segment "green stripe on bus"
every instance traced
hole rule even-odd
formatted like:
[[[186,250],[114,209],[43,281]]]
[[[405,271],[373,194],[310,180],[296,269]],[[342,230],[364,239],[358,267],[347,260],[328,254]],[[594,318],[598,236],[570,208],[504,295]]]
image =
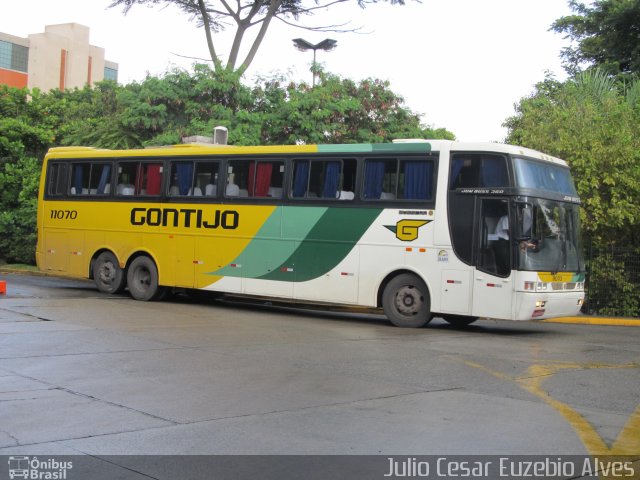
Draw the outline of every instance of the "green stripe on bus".
[[[317,146],[320,153],[427,153],[431,151],[431,144],[427,142],[407,142],[405,143],[366,144],[321,144]]]
[[[329,208],[327,211],[311,230],[305,240],[298,244],[298,247],[292,255],[277,268],[258,278],[268,280],[301,282],[317,278],[327,273],[340,263],[351,251],[362,236],[380,214],[383,209],[365,208]]]
[[[406,143],[398,143],[376,144],[373,145],[373,153],[385,153],[387,152],[392,153],[398,152],[399,153],[427,153],[431,151],[431,144],[427,142],[408,142]]]
[[[254,238],[241,253],[241,254],[230,263],[237,265],[242,265],[242,271],[228,266],[209,274],[224,276],[243,276],[247,278],[256,278],[269,273],[275,268],[279,268],[286,260],[292,256],[296,248],[306,237],[319,220],[327,211],[327,207],[277,207],[256,234]]]
[[[318,152],[323,153],[368,153],[373,151],[372,144],[322,144],[318,145]]]

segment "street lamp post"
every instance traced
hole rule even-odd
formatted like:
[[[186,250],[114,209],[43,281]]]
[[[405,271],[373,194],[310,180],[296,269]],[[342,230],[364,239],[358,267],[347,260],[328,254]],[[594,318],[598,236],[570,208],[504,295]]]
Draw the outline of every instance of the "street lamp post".
[[[301,38],[293,39],[294,45],[298,50],[303,51],[313,50],[312,79],[312,87],[316,86],[315,85],[316,69],[316,51],[319,50],[330,51],[336,48],[337,44],[337,41],[332,39],[325,39],[317,44],[313,44]]]

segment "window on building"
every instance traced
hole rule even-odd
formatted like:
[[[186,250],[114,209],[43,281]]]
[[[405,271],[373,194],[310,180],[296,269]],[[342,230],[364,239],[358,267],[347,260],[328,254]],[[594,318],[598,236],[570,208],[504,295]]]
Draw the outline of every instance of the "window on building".
[[[29,48],[24,46],[15,44],[9,42],[0,40],[0,68],[14,70],[27,73],[28,69],[28,56]]]
[[[108,80],[115,81],[117,82],[118,76],[118,70],[112,68],[106,67],[104,69],[104,80]]]

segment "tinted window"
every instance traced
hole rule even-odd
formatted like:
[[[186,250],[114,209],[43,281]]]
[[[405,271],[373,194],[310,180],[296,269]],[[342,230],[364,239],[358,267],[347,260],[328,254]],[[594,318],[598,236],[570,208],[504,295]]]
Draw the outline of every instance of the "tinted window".
[[[118,164],[117,188],[116,194],[126,196],[134,195],[153,196],[159,196],[162,189],[163,167],[163,163],[123,162]]]
[[[60,196],[66,194],[67,173],[67,164],[63,163],[49,163],[47,175],[47,186],[46,191],[48,196]]]
[[[219,168],[220,162],[216,161],[178,161],[171,164],[170,184],[169,193],[170,196],[217,196],[217,191]]]
[[[244,160],[231,160],[228,164],[227,183],[225,189],[225,195],[229,197],[276,198],[281,198],[284,175],[284,161],[280,160],[268,161]]]
[[[365,163],[363,194],[364,199],[374,199],[389,200],[398,199],[429,200],[433,199],[435,162],[431,160],[421,159],[367,159]]]
[[[355,185],[356,161],[351,159],[329,159],[325,160],[294,160],[293,175],[291,194],[292,198],[315,198],[349,200],[353,199],[355,195]]]
[[[460,188],[509,187],[509,179],[506,158],[500,155],[490,154],[465,154],[454,154],[452,157],[450,177],[450,188],[455,189]]]
[[[90,163],[73,163],[71,166],[72,171],[69,192],[70,195],[104,195],[110,193],[111,171],[111,164],[106,164]]]
[[[515,158],[515,169],[517,182],[519,187],[547,190],[573,196],[578,196],[569,169],[560,165],[521,158]]]

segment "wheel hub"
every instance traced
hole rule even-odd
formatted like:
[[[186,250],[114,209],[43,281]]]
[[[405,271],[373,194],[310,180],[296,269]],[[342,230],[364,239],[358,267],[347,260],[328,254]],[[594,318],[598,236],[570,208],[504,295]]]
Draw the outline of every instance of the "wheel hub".
[[[115,280],[116,272],[114,265],[110,262],[105,262],[102,266],[99,271],[99,276],[100,280],[104,283],[111,283]]]
[[[423,304],[423,299],[418,289],[412,286],[404,286],[398,290],[395,300],[396,308],[401,314],[408,315],[415,315],[419,313]]]

